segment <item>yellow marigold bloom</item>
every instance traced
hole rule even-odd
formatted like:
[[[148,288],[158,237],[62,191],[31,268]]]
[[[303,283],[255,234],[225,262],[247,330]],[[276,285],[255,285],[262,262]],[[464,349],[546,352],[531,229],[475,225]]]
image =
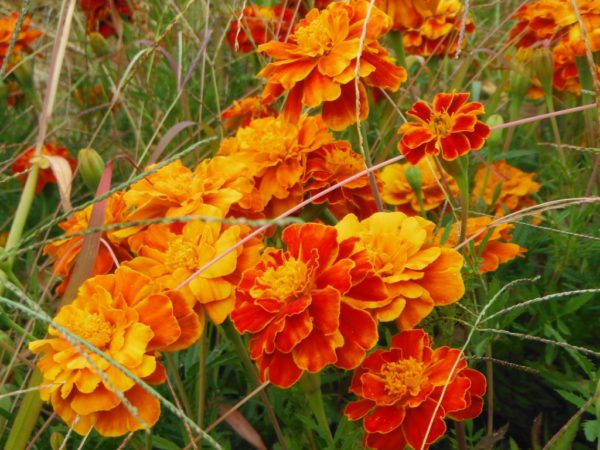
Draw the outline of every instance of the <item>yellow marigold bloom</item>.
[[[352,149],[350,142],[341,140],[326,145],[309,155],[303,183],[307,195],[313,195],[341,181],[365,170],[366,166],[361,156]],[[315,204],[328,203],[328,207],[335,217],[340,218],[350,213],[357,214],[360,218],[365,218],[378,211],[368,176],[365,175],[345,185],[314,201]],[[380,189],[381,185],[376,174],[376,183]]]
[[[494,214],[498,217],[505,215],[506,212],[513,212],[537,204],[530,196],[538,192],[541,186],[540,184],[534,181],[535,173],[528,173],[510,165],[504,161],[498,161],[489,167],[481,166],[477,171],[474,178],[474,185],[472,193],[472,198],[475,203],[481,198],[486,205],[492,208]]]
[[[312,152],[333,141],[333,137],[329,132],[320,116],[307,117],[303,116],[297,124],[289,122],[284,117],[269,117],[252,121],[247,127],[239,129],[234,137],[223,140],[218,153],[229,156],[247,167],[259,192],[264,212],[267,217],[273,217],[288,209],[300,201],[303,195],[303,190],[300,182],[305,172],[307,155]]]
[[[175,289],[189,277],[215,257],[234,245],[250,231],[246,226],[226,226],[217,221],[209,222],[191,221],[182,226],[178,224],[169,226],[164,224],[150,225],[147,229],[132,236],[129,241],[132,249],[138,256],[125,264],[130,267],[149,276],[167,289]],[[203,321],[206,312],[212,321],[218,324],[222,323],[234,307],[235,295],[234,289],[243,271],[257,260],[263,243],[258,239],[254,239],[226,256],[194,278],[180,290],[188,305],[193,307]],[[222,212],[216,207],[209,205],[202,205],[198,210],[198,214],[206,217],[223,218]]]
[[[293,122],[299,118],[303,106],[316,107],[323,104],[322,115],[329,128],[341,131],[356,121],[355,69],[359,55],[360,40],[370,6],[367,0],[352,0],[348,2],[336,2],[329,4],[325,10],[312,9],[296,26],[286,42],[272,41],[259,46],[258,50],[275,59],[257,74],[268,79],[263,94],[267,102],[288,92],[284,112],[285,116]],[[394,60],[377,40],[391,28],[391,18],[377,8],[373,8],[366,27],[366,38],[360,59],[359,80],[360,120],[364,120],[368,114],[368,103],[364,84],[394,91],[407,79],[406,69],[394,65]]]
[[[44,34],[40,31],[30,27],[31,17],[26,16],[23,21],[21,28],[11,54],[11,59],[16,58],[23,51],[31,51],[30,45]],[[0,17],[0,66],[2,66],[7,55],[10,42],[20,15],[19,12],[13,12],[11,15]],[[8,65],[10,68],[10,59]]]
[[[54,259],[53,274],[63,277],[63,281],[57,288],[57,292],[60,296],[66,290],[76,259],[82,248],[84,236],[76,236],[50,243],[45,246],[43,252]],[[122,239],[120,230],[110,230],[102,233],[98,252],[92,274],[97,275],[105,274],[111,271],[115,265],[115,256],[119,262],[130,258],[128,243]],[[116,192],[107,199],[104,221],[104,225],[123,223],[127,214],[127,209],[124,201],[122,192]],[[66,235],[84,231],[88,229],[93,207],[92,205],[83,210],[76,212],[70,216],[68,220],[58,225]]]
[[[447,305],[458,301],[463,295],[465,290],[461,274],[463,259],[460,253],[452,249],[442,247],[434,242],[433,231],[436,225],[418,216],[409,217],[400,212],[384,212],[374,214],[368,219],[360,221],[353,215],[348,215],[336,225],[339,241],[354,237],[358,238],[354,251],[366,250],[375,274],[382,279],[388,291],[388,298],[383,301],[373,301],[368,298],[347,298],[348,303],[363,309],[367,309],[380,321],[396,320],[401,329],[412,329],[429,314],[435,306]],[[352,297],[352,291],[347,296]]]
[[[418,25],[403,32],[403,43],[405,51],[412,54],[425,56],[434,55],[453,55],[457,52],[463,14],[463,4],[458,0],[441,0],[437,1],[427,1],[421,2],[422,6],[416,11],[422,15]],[[469,17],[465,26],[465,33],[470,34],[476,28]],[[462,39],[461,48],[466,45],[466,39]],[[396,0],[400,4],[401,0]]]
[[[407,176],[407,171],[417,171],[418,175],[412,183],[418,182],[420,177],[420,188],[424,211],[429,212],[437,209],[451,197],[458,197],[458,187],[454,179],[444,171],[444,177],[430,158],[424,158],[415,165],[406,163],[402,164],[393,164],[385,167],[380,174],[383,188],[382,193],[382,200],[388,204],[395,206],[397,210],[411,216],[420,214],[421,208],[419,198]]]
[[[468,218],[466,235],[467,239],[475,235],[477,235],[473,240],[475,255],[471,255],[471,262],[476,265],[476,259],[479,260],[477,269],[481,273],[496,271],[499,265],[512,260],[518,257],[522,257],[526,249],[521,247],[517,244],[510,242],[512,239],[511,231],[515,226],[506,223],[487,229],[494,218],[488,217]],[[452,227],[447,239],[443,245],[447,247],[453,247],[458,244],[458,231],[459,225],[455,223]],[[446,229],[441,229],[437,235],[437,241],[440,242],[442,237],[446,235]]]
[[[159,285],[153,284],[150,278],[122,266],[114,274],[93,277],[82,285],[74,302],[62,308],[53,321],[83,339],[148,383],[159,384],[165,380],[167,373],[154,355],[154,351],[171,350],[191,345],[200,335],[200,322],[177,293],[165,293]],[[86,435],[92,427],[105,436],[120,436],[155,424],[160,415],[160,402],[101,356],[95,354],[79,345],[74,345],[55,328],[49,327],[49,338],[31,342],[29,347],[32,352],[43,354],[37,365],[45,378],[40,392],[41,398],[50,402],[58,415],[79,434]],[[138,411],[138,417],[132,415],[115,393],[118,389]],[[101,377],[98,370],[102,371],[105,381]]]

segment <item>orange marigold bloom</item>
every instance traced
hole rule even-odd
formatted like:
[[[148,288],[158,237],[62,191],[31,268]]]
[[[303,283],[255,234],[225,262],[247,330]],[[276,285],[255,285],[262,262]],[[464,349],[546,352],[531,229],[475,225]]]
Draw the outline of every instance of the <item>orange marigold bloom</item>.
[[[403,32],[421,27],[426,18],[433,17],[436,13],[441,0],[376,0],[376,6],[378,7],[392,18],[393,22],[392,29]]]
[[[277,115],[277,111],[269,106],[264,104],[259,96],[250,96],[237,100],[235,100],[233,104],[222,112],[221,117],[223,120],[223,127],[227,130],[231,130],[248,126],[252,120]]]
[[[436,210],[451,197],[457,197],[459,191],[455,180],[445,171],[443,177],[431,158],[426,157],[420,160],[416,165],[404,164],[393,164],[385,167],[380,174],[383,188],[382,193],[382,198],[387,204],[395,206],[397,210],[411,216],[420,214],[421,208],[419,199],[408,179],[411,175],[407,175],[407,171],[418,170],[417,182],[420,178],[420,187],[423,211],[427,212]]]
[[[55,318],[55,322],[86,341],[148,383],[159,384],[165,380],[166,372],[154,354],[155,351],[169,350],[191,345],[200,335],[199,321],[176,293],[166,293],[148,278],[127,268],[118,268],[114,274],[91,278],[82,285],[74,302],[62,308]],[[160,402],[103,357],[95,354],[80,345],[74,345],[57,329],[49,327],[50,338],[31,342],[29,347],[32,352],[43,354],[38,364],[44,378],[40,392],[42,399],[50,401],[57,414],[78,433],[86,435],[92,427],[105,436],[120,436],[155,424],[160,415]],[[115,393],[118,389],[137,410],[138,417],[132,415]],[[100,370],[106,380],[100,377]]]
[[[468,218],[466,235],[467,239],[474,236],[473,245],[475,253],[471,258],[471,262],[478,265],[479,274],[494,271],[498,269],[499,265],[512,260],[518,257],[524,256],[526,249],[521,247],[517,244],[510,242],[512,238],[511,230],[515,227],[511,224],[503,223],[491,228],[489,226],[494,219],[490,217]],[[453,247],[458,244],[458,233],[459,223],[452,227],[447,239],[443,244],[448,247]],[[446,233],[446,229],[442,229],[438,233],[437,238],[438,243]],[[476,257],[479,261],[475,261]]]
[[[67,148],[55,146],[51,144],[46,144],[41,151],[41,156],[52,156],[64,158],[69,164],[73,172],[77,165],[77,161],[72,158]],[[30,160],[35,156],[35,148],[31,147],[17,157],[12,167],[12,172],[16,174],[26,171],[32,167]],[[44,169],[40,169],[39,173],[35,193],[40,194],[46,184],[51,183],[56,183],[56,178],[51,168]],[[27,174],[17,176],[23,186],[27,178]]]
[[[358,153],[354,152],[349,142],[340,140],[326,145],[316,151],[309,154],[303,184],[307,194],[315,194],[339,182],[364,170],[366,167],[362,158]],[[328,202],[328,207],[335,217],[339,218],[351,213],[356,214],[362,217],[367,217],[378,211],[371,187],[368,176],[365,175],[318,199],[312,203],[319,204]]]
[[[197,213],[202,216],[218,219],[210,222],[191,221],[182,226],[178,224],[170,226],[163,224],[150,225],[146,230],[137,233],[129,239],[132,250],[138,256],[124,264],[149,276],[167,289],[175,289],[190,276],[214,258],[235,244],[249,232],[249,228],[245,226],[226,226],[217,220],[224,217],[219,209],[210,205],[202,205]],[[206,312],[212,321],[221,324],[233,309],[235,298],[234,288],[240,278],[241,273],[257,261],[262,244],[259,239],[254,239],[226,256],[194,278],[180,290],[189,305],[195,309],[203,321]]]
[[[105,38],[117,34],[114,21],[114,15],[118,16],[130,22],[133,17],[132,0],[80,0],[80,6],[86,17],[88,33],[95,32],[100,32]]]
[[[54,258],[53,274],[63,277],[63,281],[56,289],[57,294],[62,295],[66,290],[76,259],[82,248],[84,236],[77,236],[57,241],[46,245],[43,250],[45,254]],[[130,256],[127,243],[122,241],[119,236],[120,230],[113,230],[102,233],[101,240],[93,270],[91,275],[99,275],[109,273],[115,266],[115,256],[119,261],[128,260]],[[104,225],[115,224],[125,222],[126,208],[122,192],[116,192],[107,199],[104,221]],[[67,234],[82,232],[88,229],[93,207],[91,204],[90,206],[71,215],[68,220],[59,224],[60,228]]]
[[[313,9],[296,25],[287,42],[271,41],[260,46],[258,50],[275,59],[257,75],[268,79],[263,95],[267,102],[289,91],[283,112],[288,119],[295,121],[301,115],[302,106],[315,107],[323,104],[322,115],[328,127],[335,130],[342,130],[356,121],[355,69],[360,48],[360,40],[370,4],[365,0],[353,0],[348,3],[334,2],[321,11]],[[360,120],[364,120],[368,114],[368,104],[364,84],[394,91],[407,79],[406,69],[394,65],[394,60],[378,42],[379,38],[391,28],[391,18],[377,8],[373,8],[366,29],[366,37],[362,54],[360,58],[359,82]]]
[[[264,7],[257,5],[251,5],[244,8],[242,12],[236,15],[229,25],[229,29],[226,36],[227,43],[232,49],[245,53],[250,53],[254,51],[258,45],[263,44],[273,39],[278,40],[284,38],[291,27],[294,16],[294,10],[289,8],[285,8],[281,5],[277,5],[273,7]]]
[[[560,35],[560,28],[559,21],[567,12],[567,5],[568,1],[562,0],[539,0],[527,3],[518,8],[513,17],[519,23],[510,31],[510,38],[516,40],[515,45],[518,47],[530,47],[545,40],[556,40]]]
[[[407,448],[418,450],[427,450],[430,445],[442,437],[446,430],[444,419],[448,417],[457,421],[472,419],[480,415],[483,407],[483,396],[486,390],[486,378],[478,371],[468,368],[463,353],[459,350],[445,346],[432,350],[430,337],[423,330],[409,330],[393,336],[389,350],[376,350],[355,370],[350,389],[360,399],[347,405],[344,414],[351,420],[363,419],[365,434],[363,442],[364,447],[380,450],[395,450]],[[426,435],[431,421],[431,430]]]
[[[30,28],[31,16],[25,16],[19,33],[11,54],[11,58],[15,58],[23,51],[31,52],[31,44],[44,34],[35,28]],[[20,16],[20,12],[13,12],[11,15],[0,17],[0,67],[4,64],[4,60],[7,55],[9,46],[18,20]],[[8,66],[10,68],[10,60]]]
[[[505,161],[499,161],[492,164],[489,168],[484,165],[479,168],[475,174],[472,195],[473,201],[476,202],[481,198],[485,204],[493,209],[494,214],[498,217],[505,215],[506,211],[513,212],[537,204],[530,196],[538,192],[541,186],[540,184],[534,181],[535,173],[528,173],[510,165]]]
[[[329,364],[346,369],[356,367],[362,360],[367,350],[375,345],[378,337],[376,323],[369,313],[350,305],[344,298],[352,291],[356,295],[376,299],[386,297],[385,289],[379,281],[369,276],[370,267],[362,255],[349,256],[355,240],[338,243],[336,230],[332,227],[314,223],[288,226],[282,233],[282,240],[288,251],[267,248],[259,263],[244,273],[237,289],[236,306],[230,317],[239,333],[251,332],[250,354],[257,362],[261,378],[281,387],[289,387],[299,380],[304,371],[316,373]]]
[[[434,242],[433,231],[436,225],[418,216],[409,217],[399,212],[381,212],[359,222],[355,215],[348,215],[336,225],[339,240],[358,238],[353,251],[366,252],[367,259],[372,266],[374,274],[384,282],[388,294],[386,298],[378,301],[370,297],[347,299],[349,304],[369,310],[378,321],[396,320],[398,325],[403,329],[413,328],[429,314],[435,306],[447,305],[458,301],[463,295],[465,290],[461,274],[464,258],[455,250],[441,247]]]
[[[412,54],[424,56],[435,55],[453,55],[457,53],[459,42],[459,36],[462,26],[463,6],[459,0],[445,0],[433,1],[429,0],[421,3],[426,3],[420,8],[423,14],[420,24],[415,28],[403,32],[403,45],[406,52]],[[465,29],[466,34],[474,33],[475,27],[471,19],[467,18]],[[461,49],[466,45],[466,38],[461,41]],[[396,4],[401,2],[396,0]]]
[[[307,117],[303,116],[297,124],[289,122],[284,117],[270,117],[254,120],[246,127],[239,129],[234,137],[222,140],[218,154],[227,155],[232,159],[242,163],[249,169],[249,173],[254,180],[262,201],[261,210],[268,216],[276,216],[299,202],[303,195],[301,181],[305,171],[308,154],[333,141],[333,137],[329,132],[320,116]]]
[[[447,160],[453,160],[473,150],[481,149],[490,133],[489,126],[478,120],[478,116],[484,114],[484,106],[478,102],[468,102],[469,93],[440,93],[435,96],[431,108],[425,101],[417,101],[406,114],[417,120],[414,122],[406,122],[401,125],[398,132],[402,137],[398,145],[400,151],[411,164],[415,164],[426,155],[440,155]]]

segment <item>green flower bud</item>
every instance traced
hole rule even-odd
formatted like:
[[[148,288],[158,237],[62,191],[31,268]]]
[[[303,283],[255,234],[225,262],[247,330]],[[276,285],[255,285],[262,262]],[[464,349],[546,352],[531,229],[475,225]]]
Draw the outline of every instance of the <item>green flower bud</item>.
[[[99,33],[97,32],[93,32],[88,35],[89,41],[93,51],[97,56],[102,57],[111,53],[111,49],[108,43],[104,37]]]
[[[491,132],[490,136],[488,137],[487,142],[490,147],[494,147],[500,145],[502,141],[503,130],[499,129]],[[492,114],[486,119],[486,124],[493,128],[504,123],[503,117],[498,114]]]
[[[105,163],[99,154],[93,148],[82,148],[78,154],[79,172],[84,182],[89,189],[95,193],[101,177],[105,169]]]
[[[53,450],[58,450],[61,448],[64,441],[64,436],[60,433],[55,431],[51,433],[50,440],[50,445],[52,449]]]

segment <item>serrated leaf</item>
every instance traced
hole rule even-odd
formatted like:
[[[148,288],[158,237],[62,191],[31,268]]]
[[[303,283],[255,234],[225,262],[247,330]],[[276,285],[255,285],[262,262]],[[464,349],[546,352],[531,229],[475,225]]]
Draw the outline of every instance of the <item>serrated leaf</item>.
[[[593,442],[600,439],[600,421],[596,420],[589,420],[583,423],[583,430],[586,438],[589,442]]]

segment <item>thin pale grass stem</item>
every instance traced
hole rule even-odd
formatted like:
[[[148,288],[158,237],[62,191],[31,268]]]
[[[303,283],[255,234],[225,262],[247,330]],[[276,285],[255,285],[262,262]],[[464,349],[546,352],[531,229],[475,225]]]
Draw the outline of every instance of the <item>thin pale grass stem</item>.
[[[178,409],[182,410],[182,406],[179,400],[172,383],[170,377],[167,377],[166,380],[167,386],[173,398]],[[192,431],[189,426],[185,421],[183,424],[187,434],[188,439],[195,450],[199,450],[194,440],[194,437]],[[177,375],[176,381],[178,378],[181,384],[181,378]],[[187,412],[188,416],[190,415],[190,412]],[[179,391],[182,387],[178,387]],[[188,407],[189,409],[189,404]]]
[[[53,383],[35,386],[35,387],[25,389],[21,389],[4,394],[0,395],[0,400],[14,396],[17,396],[28,392],[35,391],[39,391],[40,389],[49,388],[57,385],[61,385],[65,383],[64,382],[62,383]]]
[[[86,442],[92,432],[93,428],[90,428],[88,432],[86,434],[82,439],[79,446],[77,448],[78,450],[82,450],[83,449]]]
[[[130,432],[119,446],[117,449],[118,450],[122,450],[126,448],[125,446],[126,446],[133,437],[134,436],[134,432]]]
[[[575,107],[544,114],[532,116],[527,118],[520,119],[515,121],[505,123],[490,127],[492,131],[507,128],[513,127],[528,123],[535,122],[541,120],[582,111],[593,109],[598,107],[595,103]]]
[[[74,427],[78,424],[80,420],[80,416],[78,415],[77,415],[74,420],[72,424],[69,428],[67,433],[64,438],[58,450],[64,450],[67,448],[67,444],[73,431]]]

